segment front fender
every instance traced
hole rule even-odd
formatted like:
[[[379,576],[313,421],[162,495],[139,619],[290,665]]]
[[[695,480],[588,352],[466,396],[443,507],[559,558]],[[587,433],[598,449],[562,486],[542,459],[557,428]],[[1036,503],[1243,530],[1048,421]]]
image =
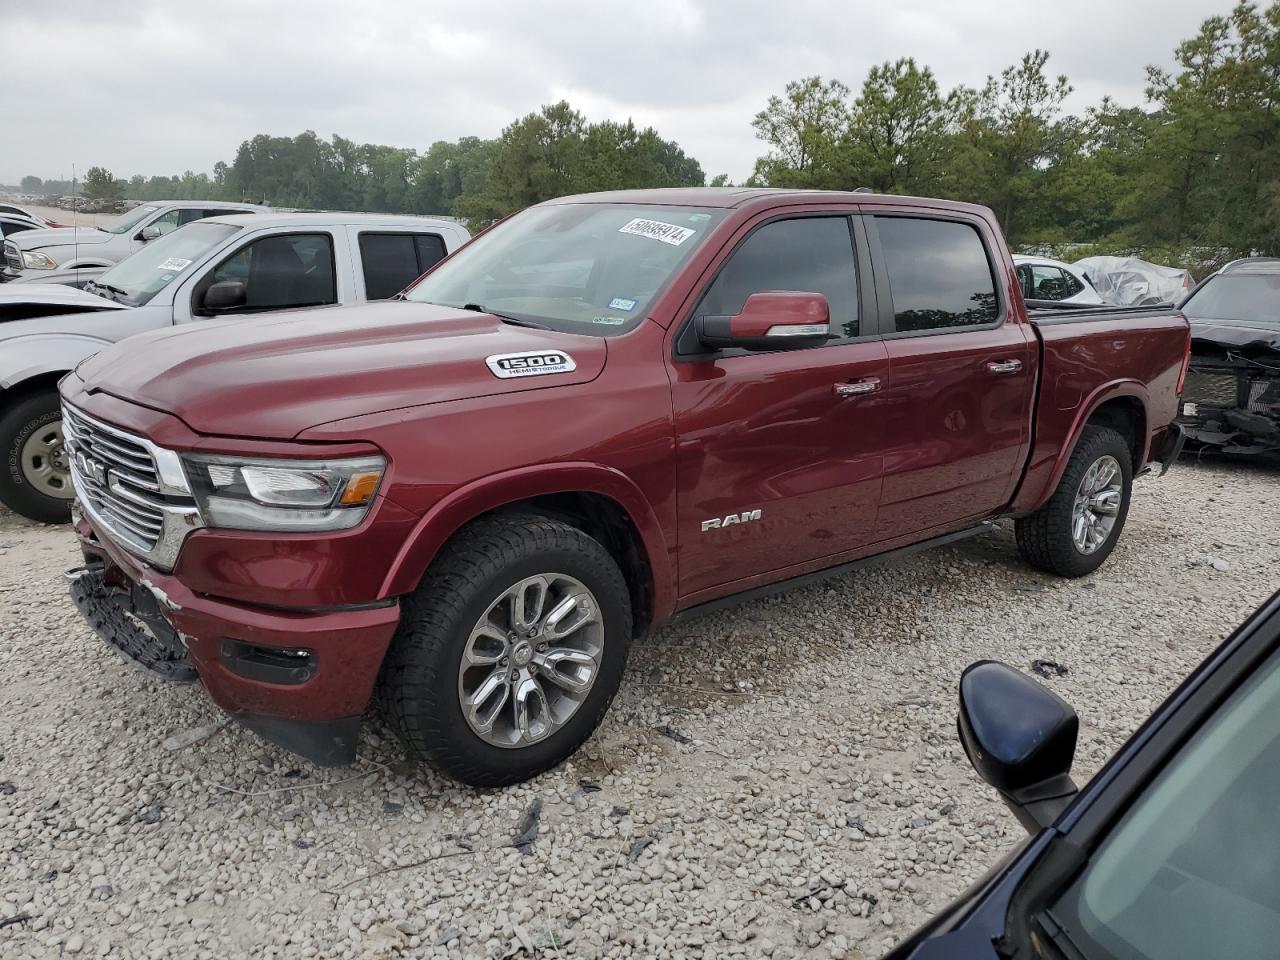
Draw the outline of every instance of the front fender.
[[[8,390],[36,377],[52,373],[67,373],[83,360],[111,344],[111,341],[84,335],[61,334],[53,336],[29,336],[0,341],[0,389]]]
[[[488,476],[456,489],[427,510],[393,562],[380,595],[397,596],[412,592],[441,548],[464,525],[485,513],[538,496],[572,493],[589,493],[609,498],[625,512],[638,533],[652,572],[654,595],[653,622],[665,620],[674,609],[676,593],[674,559],[655,512],[639,488],[628,476],[613,468],[585,461],[527,466]]]

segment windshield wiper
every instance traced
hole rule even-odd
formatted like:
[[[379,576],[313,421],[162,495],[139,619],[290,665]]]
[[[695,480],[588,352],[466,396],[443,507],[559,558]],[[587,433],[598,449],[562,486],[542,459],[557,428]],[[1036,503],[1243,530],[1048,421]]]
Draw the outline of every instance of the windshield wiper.
[[[462,306],[462,309],[475,312],[490,314],[509,324],[537,329],[549,329],[543,325],[527,320],[507,315],[490,310],[480,304],[474,303],[467,303]]]
[[[96,281],[89,281],[96,290],[104,290],[116,295],[110,298],[123,303],[128,297],[128,292],[121,288]]]

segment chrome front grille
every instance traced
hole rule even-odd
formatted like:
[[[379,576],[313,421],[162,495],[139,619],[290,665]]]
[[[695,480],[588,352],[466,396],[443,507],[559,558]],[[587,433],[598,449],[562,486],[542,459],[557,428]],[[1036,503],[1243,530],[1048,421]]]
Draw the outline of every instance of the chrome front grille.
[[[6,241],[4,245],[4,250],[5,260],[9,268],[15,271],[21,271],[23,267],[23,263],[21,255],[14,243]]]
[[[62,410],[64,435],[69,456],[73,485],[81,506],[106,534],[122,547],[165,571],[171,569],[183,540],[189,531],[201,525],[199,514],[189,493],[175,453],[155,446],[149,441],[101,422],[64,403]],[[164,457],[163,470],[156,458]]]

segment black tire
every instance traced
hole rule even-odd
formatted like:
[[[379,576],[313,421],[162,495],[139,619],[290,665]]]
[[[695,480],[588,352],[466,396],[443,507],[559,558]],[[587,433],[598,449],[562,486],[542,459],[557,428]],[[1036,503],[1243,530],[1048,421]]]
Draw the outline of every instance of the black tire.
[[[380,676],[380,694],[391,723],[412,755],[447,775],[471,786],[496,787],[527,780],[567,759],[599,725],[621,683],[632,635],[630,596],[622,572],[606,549],[586,533],[565,523],[539,515],[523,514],[480,519],[455,537],[432,565],[415,593],[405,600],[401,620]],[[577,579],[595,595],[604,629],[603,653],[595,682],[574,714],[544,740],[517,749],[488,744],[468,724],[459,699],[459,674],[464,648],[473,627],[498,596],[522,579],[553,571]]]
[[[1052,497],[1039,511],[1016,521],[1016,539],[1020,554],[1032,567],[1064,577],[1076,578],[1091,574],[1107,559],[1121,535],[1129,508],[1132,489],[1132,457],[1129,445],[1121,434],[1109,427],[1086,426]],[[1072,510],[1076,493],[1085,474],[1092,465],[1104,456],[1111,456],[1119,463],[1122,477],[1121,502],[1112,528],[1105,542],[1092,553],[1086,553],[1076,546],[1072,533]]]
[[[34,487],[24,474],[21,462],[21,452],[24,445],[33,434],[61,420],[58,395],[55,390],[32,395],[20,400],[0,413],[0,450],[4,458],[4,468],[0,472],[0,501],[17,513],[32,520],[47,523],[64,523],[70,520],[71,500],[53,497]]]

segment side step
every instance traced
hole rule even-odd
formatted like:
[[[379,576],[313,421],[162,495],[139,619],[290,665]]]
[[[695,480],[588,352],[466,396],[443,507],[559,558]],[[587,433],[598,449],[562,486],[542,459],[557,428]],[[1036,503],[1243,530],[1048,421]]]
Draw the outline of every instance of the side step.
[[[128,591],[110,589],[105,584],[102,564],[96,564],[67,571],[71,599],[96,634],[130,661],[147,669],[164,679],[179,682],[193,682],[199,678],[176,632],[159,611],[154,597],[147,591],[135,585]]]

